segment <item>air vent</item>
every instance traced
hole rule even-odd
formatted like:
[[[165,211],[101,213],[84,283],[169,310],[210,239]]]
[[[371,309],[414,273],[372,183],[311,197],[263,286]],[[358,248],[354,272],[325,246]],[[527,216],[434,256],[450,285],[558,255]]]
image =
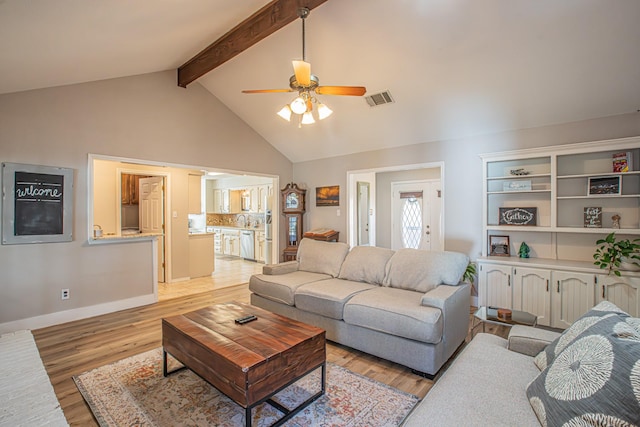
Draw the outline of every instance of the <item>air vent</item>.
[[[385,91],[383,92],[367,96],[365,98],[368,104],[372,107],[389,103],[393,103],[394,101],[389,91]]]

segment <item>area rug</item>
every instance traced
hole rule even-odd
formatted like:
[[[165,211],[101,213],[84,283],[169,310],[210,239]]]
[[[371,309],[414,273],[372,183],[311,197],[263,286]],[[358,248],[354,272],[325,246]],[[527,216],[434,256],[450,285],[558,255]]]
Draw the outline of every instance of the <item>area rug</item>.
[[[74,377],[74,381],[90,407],[100,426],[245,426],[244,409],[232,401],[191,371],[187,369],[176,372],[164,378],[162,374],[162,350],[159,348],[95,369]],[[328,362],[326,393],[283,425],[290,427],[326,426],[398,426],[418,401],[416,397],[352,372]],[[288,408],[292,408],[320,389],[320,370],[318,369],[279,393],[274,399]],[[268,404],[262,404],[252,411],[252,426],[269,426],[283,415]],[[179,362],[169,358],[169,370],[182,366]]]

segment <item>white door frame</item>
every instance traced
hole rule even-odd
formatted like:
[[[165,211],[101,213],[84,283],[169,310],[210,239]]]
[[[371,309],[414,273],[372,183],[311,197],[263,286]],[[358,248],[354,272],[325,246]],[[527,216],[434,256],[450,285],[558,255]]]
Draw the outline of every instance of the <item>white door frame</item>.
[[[375,174],[387,172],[440,168],[440,176],[441,188],[445,189],[445,167],[444,162],[435,162],[384,167],[347,171],[347,209],[348,213],[347,224],[347,243],[352,247],[357,246],[357,199],[358,195],[357,188],[357,183],[358,179],[363,180],[357,175],[368,174],[373,174],[374,178],[371,188],[372,197],[371,204],[373,211],[370,225],[373,229],[371,236],[371,246],[376,246],[375,233],[375,219],[376,215],[375,202],[375,193],[377,190],[375,186]],[[445,191],[442,191],[441,196],[442,207],[441,236],[444,246],[445,226],[445,217],[444,213],[445,201]]]

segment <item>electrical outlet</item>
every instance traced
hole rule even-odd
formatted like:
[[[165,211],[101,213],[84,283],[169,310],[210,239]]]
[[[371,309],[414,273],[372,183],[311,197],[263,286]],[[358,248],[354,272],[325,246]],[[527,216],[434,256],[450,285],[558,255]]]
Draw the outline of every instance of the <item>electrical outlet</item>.
[[[64,300],[68,300],[70,297],[70,293],[69,289],[62,289],[61,292],[61,299]]]

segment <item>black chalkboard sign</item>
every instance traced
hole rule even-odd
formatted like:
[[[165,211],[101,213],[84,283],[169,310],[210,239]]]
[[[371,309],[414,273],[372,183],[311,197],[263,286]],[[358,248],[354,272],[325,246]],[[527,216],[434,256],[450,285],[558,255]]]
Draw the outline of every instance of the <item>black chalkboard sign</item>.
[[[23,243],[35,243],[72,241],[73,170],[69,169],[44,166],[2,163],[3,195],[2,244]]]
[[[18,236],[31,235],[55,235],[63,234],[64,188],[64,176],[15,171],[15,212],[14,235]]]

